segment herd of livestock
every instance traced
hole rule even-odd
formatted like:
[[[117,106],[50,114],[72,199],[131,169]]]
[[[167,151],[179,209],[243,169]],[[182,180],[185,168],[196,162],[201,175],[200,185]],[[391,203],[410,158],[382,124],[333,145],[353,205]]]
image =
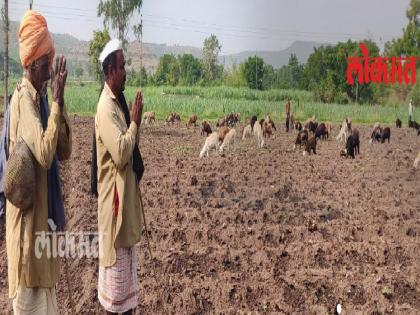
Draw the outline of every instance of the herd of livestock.
[[[237,132],[235,128],[240,121],[240,113],[231,113],[216,122],[217,131],[213,131],[212,127],[208,121],[201,122],[201,135],[206,136],[205,142],[199,155],[201,157],[208,156],[213,149],[216,153],[221,153],[235,143]],[[289,121],[292,131],[297,133],[296,138],[293,144],[293,152],[298,147],[303,149],[303,155],[312,154],[316,154],[317,141],[321,140],[327,140],[331,136],[333,125],[329,122],[323,122],[319,123],[314,116],[307,119],[303,124],[295,120],[292,115]],[[268,114],[259,121],[257,116],[247,117],[245,126],[242,131],[242,140],[254,138],[258,148],[263,148],[265,144],[264,139],[270,137],[276,129],[275,124]],[[359,130],[353,127],[351,119],[345,118],[341,124],[336,140],[346,145],[341,151],[339,155],[354,159],[356,155],[360,153],[360,135]],[[389,143],[391,138],[391,129],[387,127],[382,128],[379,123],[375,123],[370,134],[370,143],[374,142]],[[181,119],[179,113],[173,112],[166,117],[165,124],[181,123]],[[150,125],[156,121],[156,117],[154,112],[145,112],[143,116],[143,121],[145,125]],[[198,117],[194,114],[189,118],[186,127],[197,126],[198,122]],[[409,119],[408,126],[416,130],[420,137],[420,125],[415,121]],[[417,168],[420,163],[420,150],[414,162],[414,167]],[[401,120],[397,118],[395,124],[397,128],[401,128],[402,124]]]

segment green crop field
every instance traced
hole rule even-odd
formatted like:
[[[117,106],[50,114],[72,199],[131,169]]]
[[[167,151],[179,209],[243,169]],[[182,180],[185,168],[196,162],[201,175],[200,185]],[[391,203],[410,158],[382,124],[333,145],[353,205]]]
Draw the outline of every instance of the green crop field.
[[[175,111],[179,113],[184,121],[193,113],[197,114],[200,120],[205,119],[213,121],[231,112],[239,112],[242,118],[253,115],[262,116],[269,113],[275,121],[284,120],[284,104],[287,97],[291,98],[293,115],[299,120],[303,121],[314,114],[319,121],[341,122],[344,117],[350,117],[355,123],[368,123],[379,122],[393,124],[398,116],[406,124],[408,112],[406,103],[398,107],[385,105],[375,106],[352,104],[347,105],[318,103],[313,101],[313,96],[311,92],[295,90],[279,90],[257,91],[246,88],[220,87],[165,87],[147,87],[143,88],[145,107],[144,111],[155,111],[158,119],[164,119],[168,113]],[[70,112],[82,115],[94,115],[99,94],[99,83],[89,83],[81,84],[77,82],[68,82],[65,94],[66,104]],[[134,99],[137,88],[128,86],[125,92],[129,101]],[[416,121],[420,120],[420,114],[415,112]],[[15,85],[15,80],[10,86]]]

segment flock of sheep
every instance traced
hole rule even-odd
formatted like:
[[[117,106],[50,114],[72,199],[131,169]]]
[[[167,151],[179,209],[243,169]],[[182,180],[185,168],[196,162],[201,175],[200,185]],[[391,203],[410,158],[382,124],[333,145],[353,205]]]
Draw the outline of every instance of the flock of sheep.
[[[205,121],[201,122],[201,135],[206,136],[205,142],[200,152],[199,157],[209,156],[209,153],[213,150],[217,153],[221,153],[230,147],[235,144],[236,134],[235,126],[240,122],[240,117],[239,113],[231,113],[226,116],[218,120],[216,124],[217,131],[213,131],[209,122]],[[298,147],[304,147],[303,155],[312,154],[316,154],[316,148],[318,140],[328,140],[334,126],[329,122],[318,123],[315,116],[310,117],[302,124],[291,116],[290,123],[292,131],[297,132],[297,135],[293,145],[293,152]],[[256,143],[258,148],[263,148],[265,144],[264,139],[270,137],[276,129],[275,124],[268,114],[263,118],[258,120],[257,116],[253,116],[246,119],[246,124],[242,132],[242,141],[254,137]],[[346,146],[340,151],[340,155],[354,159],[357,154],[360,154],[360,134],[358,129],[352,127],[351,119],[345,118],[335,139]],[[390,142],[391,134],[391,130],[388,126],[383,128],[376,122],[370,134],[370,143],[375,142]],[[175,112],[171,112],[165,120],[166,125],[181,122],[180,115]],[[145,112],[143,118],[144,124],[148,125],[154,123],[156,119],[154,112]],[[194,113],[189,119],[186,127],[197,126],[198,118]],[[417,130],[417,134],[420,135],[420,125],[416,122],[409,119],[409,127]],[[420,151],[414,162],[414,167],[417,168],[420,163]],[[396,128],[401,128],[401,119],[396,119]]]

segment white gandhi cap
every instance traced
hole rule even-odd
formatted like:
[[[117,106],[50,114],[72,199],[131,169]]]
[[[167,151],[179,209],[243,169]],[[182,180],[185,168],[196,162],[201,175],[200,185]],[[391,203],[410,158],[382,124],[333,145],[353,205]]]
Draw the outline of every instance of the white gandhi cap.
[[[123,49],[122,48],[122,44],[120,40],[116,39],[112,39],[106,44],[99,57],[99,62],[100,60],[101,64],[105,61],[106,57],[108,56],[115,51]]]

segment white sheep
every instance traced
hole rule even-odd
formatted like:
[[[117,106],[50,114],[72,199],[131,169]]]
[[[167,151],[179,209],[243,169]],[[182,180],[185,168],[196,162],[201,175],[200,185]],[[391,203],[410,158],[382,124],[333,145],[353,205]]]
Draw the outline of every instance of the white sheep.
[[[224,149],[229,147],[235,143],[236,131],[233,127],[226,135],[221,146],[220,147],[220,153],[222,153]]]
[[[349,128],[349,122],[346,117],[346,119],[344,119],[342,123],[341,128],[336,138],[338,141],[343,142],[345,143],[348,137],[351,132],[351,131]]]
[[[417,168],[419,163],[420,163],[420,151],[419,151],[415,160],[414,161],[413,167],[416,168]]]
[[[199,156],[201,159],[206,154],[208,158],[209,154],[209,151],[214,148],[217,153],[219,151],[220,141],[219,134],[218,132],[214,132],[207,136],[205,143],[201,151]]]
[[[252,135],[252,128],[250,124],[248,125],[244,128],[243,133],[242,140],[244,140],[251,137]]]
[[[264,146],[264,139],[261,125],[258,121],[254,123],[253,132],[257,142],[257,146],[261,148]]]

